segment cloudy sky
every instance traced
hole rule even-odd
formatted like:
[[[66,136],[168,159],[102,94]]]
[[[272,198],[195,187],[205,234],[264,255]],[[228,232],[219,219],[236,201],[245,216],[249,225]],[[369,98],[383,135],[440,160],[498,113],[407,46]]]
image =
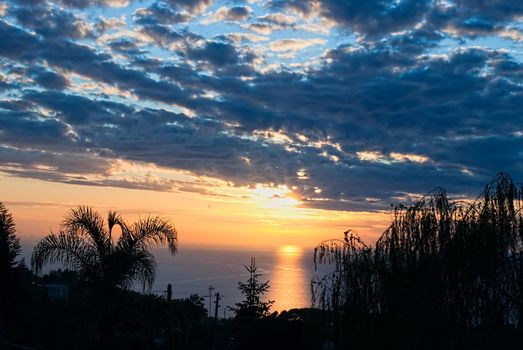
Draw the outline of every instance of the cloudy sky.
[[[183,213],[188,225],[228,215],[230,226],[239,207],[273,211],[244,219],[254,225],[269,220],[276,228],[283,212],[294,209],[286,218],[292,218],[313,230],[321,220],[337,220],[336,230],[352,219],[363,228],[371,213],[385,214],[391,203],[406,202],[440,185],[457,197],[475,196],[497,172],[508,172],[517,180],[523,179],[523,65],[523,2],[511,0],[299,0],[217,1],[209,0],[60,0],[22,0],[0,2],[0,189],[0,199],[17,208],[26,207],[24,220],[54,203],[90,203],[109,193],[135,198],[133,207],[139,208],[139,198],[163,196],[161,209],[175,216],[190,203],[203,208],[222,207],[221,213]],[[104,199],[101,205],[123,207],[120,198]],[[161,208],[150,203],[145,212]]]

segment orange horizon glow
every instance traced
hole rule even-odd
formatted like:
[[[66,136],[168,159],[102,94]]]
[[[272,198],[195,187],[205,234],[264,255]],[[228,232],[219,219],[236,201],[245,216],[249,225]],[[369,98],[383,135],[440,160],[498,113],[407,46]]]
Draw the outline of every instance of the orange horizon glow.
[[[293,194],[293,190],[285,186],[270,186],[258,185],[253,188],[234,188],[235,195],[225,196],[186,192],[165,192],[122,188],[68,184],[31,179],[11,177],[0,173],[0,199],[12,213],[22,242],[37,240],[52,231],[57,231],[62,220],[69,209],[78,205],[89,205],[104,215],[110,210],[115,210],[121,213],[128,222],[132,222],[141,217],[148,215],[158,215],[171,220],[179,233],[180,248],[191,246],[278,248],[289,254],[297,253],[302,249],[311,249],[324,239],[339,238],[348,227],[358,232],[362,238],[370,242],[374,241],[385,228],[390,218],[387,213],[352,212],[304,208],[299,200]],[[215,191],[227,191],[216,186]]]
[[[281,247],[280,246],[279,252],[280,250],[280,254],[285,255],[299,255],[301,254],[301,250],[300,247],[291,245],[286,245]]]

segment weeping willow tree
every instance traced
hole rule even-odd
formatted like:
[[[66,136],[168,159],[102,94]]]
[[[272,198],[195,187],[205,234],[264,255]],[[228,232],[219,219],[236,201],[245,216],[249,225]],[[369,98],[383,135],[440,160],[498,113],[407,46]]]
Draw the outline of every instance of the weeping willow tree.
[[[335,340],[342,346],[363,335],[369,337],[373,329],[383,331],[380,324],[401,339],[401,332],[409,333],[409,342],[420,344],[414,335],[433,343],[435,337],[444,335],[448,346],[456,346],[463,332],[469,329],[510,327],[521,330],[523,318],[523,242],[522,189],[517,187],[507,174],[499,174],[485,189],[475,202],[449,202],[444,189],[436,189],[412,206],[397,206],[394,210],[392,223],[373,246],[366,245],[354,233],[347,231],[343,240],[324,241],[317,246],[314,253],[315,263],[334,266],[333,272],[312,281],[314,303],[332,311],[337,330]]]

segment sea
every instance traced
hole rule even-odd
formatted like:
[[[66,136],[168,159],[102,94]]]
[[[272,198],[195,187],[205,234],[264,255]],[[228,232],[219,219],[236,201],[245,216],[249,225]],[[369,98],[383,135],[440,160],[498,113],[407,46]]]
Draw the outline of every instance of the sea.
[[[261,300],[274,300],[271,311],[280,311],[296,308],[306,308],[312,306],[311,291],[311,280],[316,274],[314,267],[312,250],[305,250],[295,247],[284,247],[272,249],[245,249],[225,247],[218,248],[193,246],[180,248],[174,257],[165,248],[158,248],[153,250],[158,266],[155,282],[152,290],[144,291],[142,286],[137,283],[132,289],[138,292],[166,295],[167,287],[171,283],[174,299],[182,299],[197,294],[204,299],[204,305],[214,316],[216,296],[219,292],[220,299],[218,312],[220,317],[232,317],[231,308],[244,299],[238,287],[239,282],[246,282],[250,275],[245,267],[251,264],[251,257],[255,259],[260,282],[269,281],[269,288]],[[28,263],[34,245],[22,242],[23,254]],[[58,265],[47,266],[44,272],[61,267]]]

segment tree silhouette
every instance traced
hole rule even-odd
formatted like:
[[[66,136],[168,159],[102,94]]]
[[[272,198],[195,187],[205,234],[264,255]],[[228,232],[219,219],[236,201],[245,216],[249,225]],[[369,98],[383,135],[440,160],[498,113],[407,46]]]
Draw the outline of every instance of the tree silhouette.
[[[347,231],[343,240],[324,241],[317,246],[314,253],[315,263],[334,265],[334,272],[313,281],[314,301],[322,307],[333,311],[334,322],[337,326],[335,339],[340,348],[360,342],[368,347],[372,341],[378,342],[386,338],[390,345],[403,348],[414,345],[420,348],[454,348],[463,341],[465,332],[476,329],[488,329],[494,332],[501,329],[523,329],[523,193],[507,174],[499,174],[485,189],[482,195],[474,202],[450,202],[444,190],[438,188],[410,207],[399,205],[395,209],[392,223],[373,247],[366,245],[352,231]],[[392,344],[386,334],[397,340],[396,345]]]
[[[26,265],[16,261],[21,252],[21,248],[19,239],[16,235],[16,228],[12,216],[2,202],[0,202],[0,281],[1,285],[0,290],[0,331],[13,301],[12,295],[16,294],[17,282],[17,271]]]
[[[11,270],[17,266],[16,259],[21,252],[20,242],[16,234],[16,228],[12,216],[2,202],[0,202],[0,276],[5,277]]]
[[[269,281],[259,282],[259,278],[262,274],[257,273],[257,269],[254,256],[252,257],[250,266],[244,266],[249,273],[249,278],[246,283],[240,282],[238,287],[240,291],[245,298],[242,302],[236,304],[236,308],[231,308],[235,313],[237,319],[258,319],[269,315],[269,311],[274,301],[262,301],[261,298],[268,290],[270,288]]]
[[[143,282],[143,288],[151,288],[154,281],[156,269],[156,263],[150,249],[155,246],[166,245],[173,256],[177,249],[177,233],[173,225],[160,217],[146,217],[131,225],[127,224],[117,212],[109,212],[107,219],[107,225],[99,213],[86,206],[80,206],[69,211],[64,220],[58,233],[52,233],[43,238],[35,247],[32,257],[32,269],[37,273],[41,272],[45,263],[62,263],[65,267],[78,271],[80,277],[83,281],[93,285],[102,291],[116,287],[127,288],[136,280]],[[113,233],[115,225],[121,228],[121,235],[117,241],[113,243]]]

